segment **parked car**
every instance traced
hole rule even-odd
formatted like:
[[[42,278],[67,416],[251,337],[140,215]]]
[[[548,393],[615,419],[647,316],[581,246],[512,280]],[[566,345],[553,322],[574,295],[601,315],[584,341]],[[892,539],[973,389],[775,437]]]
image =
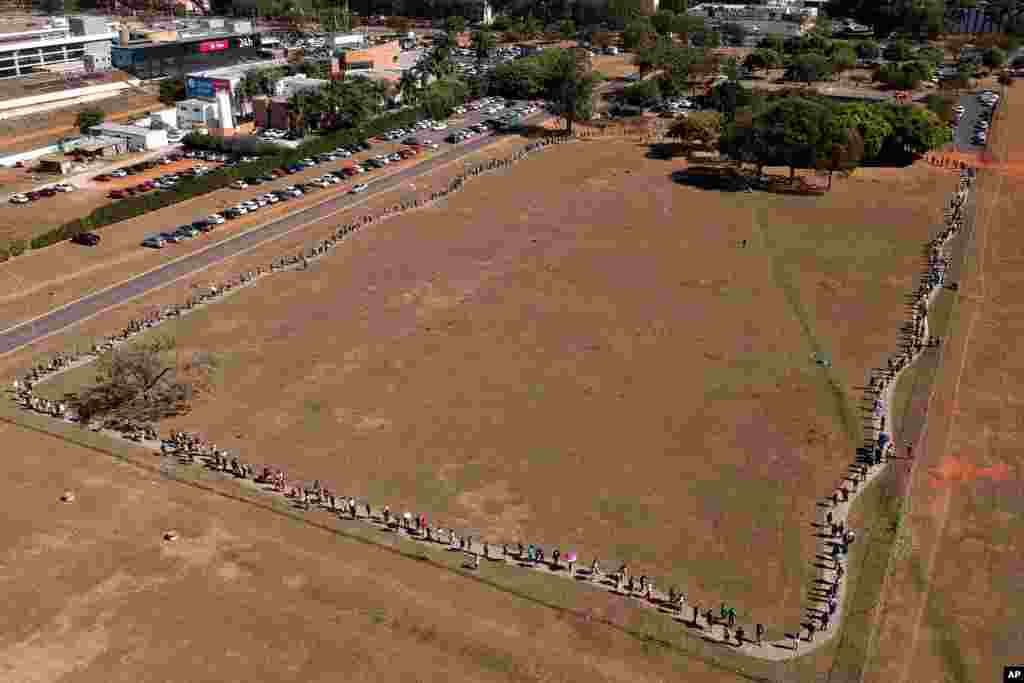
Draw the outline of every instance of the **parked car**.
[[[93,179],[97,181],[104,182],[109,182],[111,179],[111,175],[104,173],[96,176]]]
[[[224,217],[218,214],[212,214],[206,218],[207,224],[212,226],[215,225],[221,225],[225,223]]]
[[[71,184],[61,182],[63,183],[58,183],[53,187],[59,192],[67,193],[72,192],[77,188]]]
[[[243,180],[237,180],[230,184],[232,188],[241,190],[243,189],[247,189],[249,185]]]
[[[351,194],[356,194],[364,192],[368,190],[369,188],[368,184],[364,183],[360,183],[353,186],[350,191]]]
[[[189,224],[178,227],[175,233],[181,236],[186,239],[191,239],[197,237],[201,231]]]
[[[70,240],[73,243],[85,246],[95,246],[99,244],[100,240],[100,236],[92,232],[82,232],[74,235]]]
[[[30,199],[24,193],[18,193],[11,196],[9,202],[16,204],[24,204],[30,202]]]
[[[117,189],[111,190],[108,194],[108,198],[115,199],[121,199],[125,198],[126,194],[124,190]]]
[[[183,242],[184,238],[175,232],[162,232],[159,237],[163,238],[166,242],[174,243],[178,243]]]
[[[110,177],[118,178],[122,178],[127,176],[128,174],[125,170],[121,169],[116,169],[109,172]]]
[[[158,249],[162,249],[167,241],[160,235],[148,236],[142,241],[141,245],[146,247]]]

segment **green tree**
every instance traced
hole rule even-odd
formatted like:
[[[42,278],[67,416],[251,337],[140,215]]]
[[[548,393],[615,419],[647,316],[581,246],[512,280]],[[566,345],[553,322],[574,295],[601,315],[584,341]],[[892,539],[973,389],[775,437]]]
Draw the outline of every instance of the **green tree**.
[[[830,191],[834,172],[851,172],[859,166],[864,156],[864,144],[856,130],[840,128],[835,128],[827,123],[823,140],[819,145],[816,162],[816,167],[828,171],[828,187]]]
[[[468,93],[467,86],[460,80],[451,77],[436,81],[429,86],[423,96],[422,103],[423,110],[432,118],[438,120],[443,120],[449,117],[457,105],[465,100]]]
[[[897,40],[888,44],[882,54],[886,60],[894,62],[900,62],[907,61],[913,58],[914,52],[912,46],[906,41]]]
[[[449,16],[445,21],[445,28],[447,33],[456,35],[465,32],[467,23],[465,18],[461,16],[456,15],[454,16]]]
[[[679,140],[683,143],[691,146],[710,147],[720,135],[722,124],[721,118],[716,112],[704,111],[691,113],[674,124],[667,132],[667,136]]]
[[[163,104],[172,105],[179,101],[186,99],[186,91],[184,79],[178,78],[168,79],[160,81],[158,98]]]
[[[730,81],[740,81],[740,65],[738,60],[734,57],[727,57],[722,64],[722,73]]]
[[[794,177],[796,168],[814,168],[820,156],[822,146],[826,141],[829,110],[826,105],[814,100],[798,97],[789,97],[781,99],[769,106],[767,110],[758,116],[756,124],[762,131],[769,148],[773,150],[775,162],[784,164],[790,168],[790,178]]]
[[[579,68],[579,63],[571,50],[548,50],[551,54],[546,71],[544,80],[546,97],[555,113],[566,119],[567,132],[571,134],[574,122],[583,119],[588,119],[592,116],[594,91],[598,77],[593,73],[588,73]]]
[[[624,48],[631,50],[644,46],[653,44],[657,38],[657,34],[650,20],[646,18],[640,18],[630,22],[626,27],[622,35],[622,44]]]
[[[564,39],[571,39],[576,35],[577,31],[575,22],[570,18],[565,18],[560,21],[558,27],[559,35]]]
[[[673,30],[673,26],[677,15],[672,10],[660,9],[651,18],[651,23],[658,34],[662,36],[668,36]]]
[[[413,105],[419,103],[421,92],[421,84],[419,78],[410,70],[405,70],[402,74],[399,80],[399,90],[403,103]]]
[[[621,93],[621,99],[629,105],[646,109],[653,108],[659,105],[662,101],[662,97],[657,80],[645,80],[630,85],[623,89]]]
[[[688,4],[687,0],[664,0],[659,3],[659,9],[664,10],[671,11],[678,15],[684,14],[688,8]]]
[[[702,27],[701,29],[697,30],[690,34],[690,41],[694,46],[703,47],[710,49],[715,49],[721,46],[721,35],[716,31],[710,30],[706,27]]]
[[[703,18],[686,14],[677,14],[672,23],[671,30],[681,42],[685,45],[690,42],[692,35],[706,31],[706,25]]]
[[[878,59],[881,55],[881,49],[878,43],[872,40],[863,40],[858,42],[857,43],[855,48],[858,58],[865,60],[873,60]]]
[[[782,56],[773,50],[765,48],[762,48],[748,54],[743,63],[745,67],[755,72],[761,70],[767,71],[769,69],[776,68],[782,64]]]
[[[485,30],[478,30],[473,33],[472,38],[472,48],[479,67],[487,62],[495,48],[497,43],[495,36],[491,31]]]
[[[933,93],[926,96],[925,101],[925,106],[939,117],[939,119],[948,124],[954,120],[955,116],[953,108],[958,103],[958,98],[948,93]]]
[[[719,83],[712,88],[707,99],[707,106],[721,113],[723,119],[730,122],[740,108],[751,106],[754,95],[751,90],[734,81],[725,81]]]
[[[998,47],[989,47],[982,53],[982,63],[987,67],[994,69],[1003,67],[1006,63],[1007,59],[1007,53]]]
[[[863,158],[868,159],[874,159],[878,157],[887,138],[893,133],[893,127],[878,105],[859,102],[839,105],[831,113],[831,122],[834,128],[842,129],[855,130],[860,137],[863,147]]]
[[[788,80],[801,81],[809,85],[813,82],[823,80],[832,74],[830,61],[821,53],[805,53],[796,55],[791,61],[786,70],[785,78]]]
[[[833,51],[829,58],[831,69],[841,77],[843,73],[856,67],[857,63],[857,56],[853,49],[849,47],[842,47]]]
[[[900,90],[912,90],[917,88],[922,80],[928,78],[930,68],[921,62],[911,61],[900,63],[882,65],[875,76],[875,80],[888,87]]]
[[[103,110],[96,108],[89,108],[81,111],[77,114],[76,121],[76,125],[82,133],[86,133],[89,129],[102,123],[105,119],[106,114]]]
[[[915,51],[914,56],[915,60],[927,63],[934,67],[941,65],[945,60],[945,52],[940,48],[932,46],[923,46]]]
[[[880,157],[890,159],[901,159],[910,156],[919,156],[950,141],[953,135],[948,126],[944,125],[934,113],[922,108],[894,104],[881,107],[881,111],[893,129],[892,134],[886,138]]]

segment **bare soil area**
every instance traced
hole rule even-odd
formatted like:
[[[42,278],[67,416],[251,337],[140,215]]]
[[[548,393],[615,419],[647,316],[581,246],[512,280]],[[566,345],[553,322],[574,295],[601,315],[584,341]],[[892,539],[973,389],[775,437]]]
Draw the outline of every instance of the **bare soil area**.
[[[224,372],[216,397],[166,427],[197,431],[253,462],[278,465],[299,479],[316,479],[498,542],[537,542],[616,562],[685,588],[691,602],[735,604],[743,621],[764,621],[772,631],[797,623],[816,539],[809,533],[817,502],[844,472],[860,430],[856,388],[894,346],[904,298],[919,268],[919,245],[934,231],[954,178],[923,165],[901,170],[864,171],[821,198],[712,193],[678,185],[669,176],[682,163],[653,160],[632,143],[603,141],[552,149],[506,172],[478,179],[446,204],[385,223],[361,234],[309,271],[286,274],[169,326],[184,350],[214,351]],[[92,377],[86,369],[48,386],[57,395]],[[830,357],[831,369],[813,363],[814,353]],[[36,350],[60,347],[56,336]],[[89,334],[93,320],[75,334]]]
[[[0,619],[0,679],[31,682],[188,681],[621,681],[695,680],[704,683],[727,683],[743,679],[687,656],[669,645],[657,646],[630,635],[627,628],[600,622],[610,616],[626,625],[642,617],[639,611],[596,591],[570,585],[561,588],[582,607],[571,611],[551,602],[532,601],[494,585],[503,568],[493,567],[488,581],[453,567],[422,562],[391,549],[386,538],[374,544],[346,534],[340,523],[316,526],[280,511],[221,496],[204,481],[200,489],[112,459],[109,455],[4,422],[0,426],[5,452],[19,454],[5,465],[11,486],[2,503],[5,522],[0,526],[0,578],[5,608]],[[178,540],[164,541],[165,532],[174,530]],[[60,502],[65,491],[75,495],[71,503]]]
[[[1017,170],[1024,157],[1024,146],[1014,132],[1024,116],[1024,93],[1011,87],[1000,107],[990,148],[993,164],[983,169],[977,187],[975,232],[953,314],[924,436],[914,449],[908,505],[900,530],[864,680],[903,683],[914,680],[980,681],[1000,679],[1004,666],[1020,664],[1024,645],[1024,632],[1019,615],[1024,611],[1020,540],[1024,531],[1024,491],[1021,473],[1024,450],[1021,425],[1024,366],[1017,351],[1024,311],[1024,282],[1020,273],[1024,242],[1018,226],[1024,180]]]

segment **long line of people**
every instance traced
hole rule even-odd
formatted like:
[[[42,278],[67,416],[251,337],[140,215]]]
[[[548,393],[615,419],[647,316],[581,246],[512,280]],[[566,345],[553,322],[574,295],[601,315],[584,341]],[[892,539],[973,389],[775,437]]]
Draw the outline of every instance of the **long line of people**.
[[[211,469],[251,481],[269,491],[288,497],[298,510],[323,509],[341,518],[379,525],[423,542],[435,543],[468,555],[467,568],[479,570],[482,560],[505,562],[589,582],[677,615],[676,619],[704,632],[705,637],[765,658],[779,658],[778,650],[761,650],[767,630],[757,622],[749,631],[736,624],[737,610],[722,603],[718,612],[687,600],[685,592],[673,586],[662,592],[646,574],[636,577],[627,563],[606,574],[597,558],[587,567],[579,566],[576,553],[555,548],[548,552],[538,544],[493,543],[455,530],[431,526],[424,514],[393,515],[387,505],[378,508],[351,495],[342,495],[317,479],[311,484],[296,483],[283,470],[247,463],[195,434],[173,431],[168,438],[158,439],[153,427],[135,429],[135,439],[185,463],[200,462]],[[895,453],[895,445],[887,432],[892,389],[899,374],[927,348],[937,346],[942,340],[928,336],[927,314],[930,303],[944,283],[951,259],[946,248],[964,225],[965,207],[973,175],[965,170],[947,211],[945,228],[927,246],[927,263],[902,347],[883,368],[873,374],[865,395],[873,406],[873,420],[849,476],[831,493],[823,527],[828,531],[824,550],[832,563],[818,575],[824,582],[811,588],[817,605],[808,608],[803,627],[775,644],[797,653],[803,628],[807,633],[806,640],[813,640],[816,631],[827,631],[837,618],[842,601],[843,561],[857,534],[848,526],[847,514],[860,486],[877,474]],[[19,401],[28,408],[73,421],[75,417],[65,404],[37,398],[32,391],[34,385],[76,364],[93,360],[101,353],[162,322],[218,298],[269,273],[303,266],[331,250],[343,237],[364,226],[409,209],[421,208],[461,190],[469,177],[504,168],[549,145],[566,143],[570,138],[560,137],[534,141],[509,158],[486,162],[453,179],[445,189],[430,194],[429,200],[410,200],[340,227],[308,251],[286,257],[195,295],[184,304],[150,314],[81,354],[67,352],[33,368],[14,388]]]

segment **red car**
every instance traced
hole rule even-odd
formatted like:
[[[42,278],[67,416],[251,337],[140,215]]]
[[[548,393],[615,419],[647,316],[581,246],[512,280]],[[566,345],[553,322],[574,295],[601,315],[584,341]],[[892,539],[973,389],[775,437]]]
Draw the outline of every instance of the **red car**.
[[[125,198],[126,194],[124,190],[113,190],[108,193],[108,197],[114,199],[120,199]]]
[[[96,176],[95,175],[94,180],[102,182],[107,182],[111,180],[111,176],[110,176],[106,174],[100,174]]]
[[[279,178],[287,175],[287,170],[279,168],[274,168],[271,172],[275,177]]]
[[[144,193],[150,191],[152,188],[152,186],[143,183],[138,185],[133,188],[135,192]]]

